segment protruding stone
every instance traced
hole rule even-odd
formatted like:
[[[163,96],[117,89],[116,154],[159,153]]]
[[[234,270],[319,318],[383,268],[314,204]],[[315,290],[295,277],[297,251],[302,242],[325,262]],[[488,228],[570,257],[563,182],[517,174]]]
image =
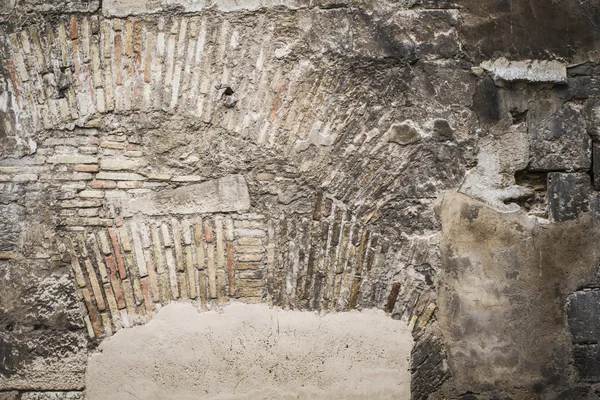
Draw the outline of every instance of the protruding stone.
[[[396,143],[402,145],[407,145],[415,143],[421,140],[421,136],[418,131],[414,126],[413,121],[406,121],[399,124],[395,124],[391,126],[387,134],[388,140],[389,142]]]
[[[247,185],[243,175],[231,175],[223,178],[202,183],[190,185],[171,190],[164,190],[159,193],[153,193],[143,198],[132,199],[123,204],[123,215],[131,215],[138,212],[143,214],[151,215],[187,214],[244,211],[250,208],[250,202]],[[116,179],[113,175],[104,177],[101,172],[98,176],[99,179]]]

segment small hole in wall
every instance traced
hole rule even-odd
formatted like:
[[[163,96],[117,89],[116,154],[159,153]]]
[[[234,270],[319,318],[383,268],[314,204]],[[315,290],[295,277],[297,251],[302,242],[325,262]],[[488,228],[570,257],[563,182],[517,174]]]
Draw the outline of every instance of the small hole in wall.
[[[543,218],[548,218],[547,209],[547,172],[537,172],[525,170],[515,172],[515,180],[517,185],[533,190],[534,192],[533,196],[525,198],[513,200],[509,202],[515,202],[528,212],[530,215],[534,215]]]
[[[6,325],[5,328],[6,331],[10,331],[9,332],[14,330],[14,323],[10,323]]]
[[[510,111],[512,118],[512,124],[515,125],[525,122],[527,117],[527,110],[521,111],[520,111],[516,109],[511,109]]]

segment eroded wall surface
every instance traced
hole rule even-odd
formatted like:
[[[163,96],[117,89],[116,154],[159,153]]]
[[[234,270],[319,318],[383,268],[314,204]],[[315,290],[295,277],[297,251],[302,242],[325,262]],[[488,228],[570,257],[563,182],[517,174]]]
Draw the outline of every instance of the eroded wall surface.
[[[276,308],[329,314],[376,308],[405,325],[412,332],[411,398],[589,398],[600,377],[597,291],[596,219],[599,214],[598,127],[600,116],[597,49],[600,12],[595,2],[424,1],[301,1],[64,1],[51,3],[28,0],[2,2],[0,11],[0,392],[7,398],[82,398],[87,364],[103,340],[140,331],[171,303],[190,303],[208,316],[233,302],[266,304]]]

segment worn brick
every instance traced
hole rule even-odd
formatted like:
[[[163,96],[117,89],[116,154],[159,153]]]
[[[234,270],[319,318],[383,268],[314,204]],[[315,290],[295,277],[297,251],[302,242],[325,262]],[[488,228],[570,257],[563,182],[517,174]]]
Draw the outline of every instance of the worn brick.
[[[13,177],[13,182],[30,182],[37,181],[38,179],[38,175],[34,174],[18,174],[14,176]]]
[[[90,183],[91,188],[96,189],[113,189],[117,187],[117,183],[115,181],[95,180]]]
[[[70,217],[68,218],[64,218],[61,220],[61,224],[67,226],[101,226],[110,227],[113,223],[113,219],[96,218],[74,217]]]
[[[58,164],[94,164],[98,162],[97,157],[86,155],[54,155],[48,159],[47,163]]]
[[[116,228],[108,228],[108,232],[115,255],[115,259],[119,273],[120,279],[125,279],[127,275],[121,250],[119,243],[118,232]]]
[[[117,142],[111,141],[102,141],[99,143],[99,147],[107,149],[124,150],[126,146],[124,143]]]
[[[100,162],[100,168],[103,170],[117,171],[120,170],[134,170],[143,166],[146,164],[144,160],[115,159],[103,158]]]
[[[84,190],[80,192],[79,191],[78,196],[84,198],[103,198],[105,193],[104,191],[98,190]]]
[[[102,204],[102,200],[94,199],[89,199],[87,200],[66,200],[61,202],[61,207],[64,208],[79,208],[96,207],[100,207]]]
[[[134,173],[107,172],[101,172],[96,175],[96,179],[101,180],[125,181],[132,181],[143,180],[147,179],[144,176]]]
[[[259,262],[263,260],[263,254],[251,253],[249,254],[241,254],[237,256],[238,261],[243,262]]]
[[[89,164],[90,165],[75,165],[73,168],[74,171],[78,172],[95,173],[99,171],[99,167],[97,165],[93,165]]]
[[[253,263],[236,263],[235,265],[235,269],[238,270],[255,270],[263,268],[261,264]]]
[[[260,297],[264,295],[264,289],[260,288],[253,288],[239,287],[238,286],[237,291],[238,296],[243,297]]]

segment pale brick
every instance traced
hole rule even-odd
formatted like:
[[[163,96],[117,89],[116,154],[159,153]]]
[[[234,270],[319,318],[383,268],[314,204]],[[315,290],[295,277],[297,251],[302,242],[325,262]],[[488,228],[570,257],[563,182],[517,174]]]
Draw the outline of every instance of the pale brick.
[[[238,288],[237,290],[237,294],[242,297],[259,297],[263,296],[264,292],[264,289],[260,288]]]
[[[76,214],[80,217],[97,217],[99,214],[99,208],[87,208],[83,209],[79,209]]]
[[[129,173],[107,172],[101,172],[96,175],[96,179],[101,180],[127,181],[134,181],[143,180],[147,179],[143,176],[135,173]]]
[[[170,236],[169,228],[167,224],[162,224],[161,226],[161,230],[163,241],[164,246],[167,247],[171,247],[172,245],[171,234]]]
[[[34,174],[18,174],[13,177],[13,182],[28,182],[37,181],[38,179],[38,175]]]
[[[139,231],[135,222],[131,224],[132,233],[132,237],[135,255],[140,277],[144,277],[148,275],[147,268],[143,253],[141,241],[139,235]]]
[[[262,261],[263,257],[263,254],[259,254],[253,253],[255,254],[242,254],[238,255],[238,260],[241,262],[258,262]]]
[[[171,178],[171,181],[176,182],[199,182],[205,180],[205,178],[201,176],[193,175],[190,175],[186,176],[178,176]]]
[[[117,183],[117,188],[122,189],[136,189],[141,187],[143,182],[139,181],[120,181],[118,182]]]
[[[74,217],[70,218],[64,218],[61,222],[62,225],[69,226],[101,226],[110,227],[113,223],[112,219],[95,218]]]
[[[263,253],[265,249],[264,248],[263,246],[240,246],[236,247],[236,252],[239,253]]]
[[[104,191],[98,190],[84,190],[80,192],[79,192],[78,196],[84,198],[103,198],[104,196]]]
[[[261,264],[251,263],[237,263],[235,266],[236,270],[257,270],[262,268],[262,266]]]
[[[94,199],[91,199],[87,200],[66,200],[61,202],[61,207],[64,208],[85,208],[98,207],[102,206],[102,200]]]
[[[126,146],[124,143],[109,141],[101,141],[99,145],[103,148],[111,149],[124,150]]]
[[[236,280],[235,285],[239,288],[264,288],[265,285],[264,281],[260,280]]]
[[[143,152],[141,151],[126,151],[124,154],[125,158],[126,157],[136,158],[143,157]]]
[[[236,238],[237,237],[265,237],[267,233],[263,230],[257,229],[236,229],[234,230]]]
[[[56,155],[49,158],[47,162],[54,164],[94,164],[98,162],[97,157],[86,155]]]
[[[171,178],[171,176],[167,174],[152,174],[148,175],[148,177],[149,180],[155,180],[159,181],[170,180]]]
[[[147,163],[143,160],[114,159],[109,159],[103,158],[105,159],[100,160],[100,168],[103,170],[109,170],[113,171],[124,170],[134,170],[143,166]]]

